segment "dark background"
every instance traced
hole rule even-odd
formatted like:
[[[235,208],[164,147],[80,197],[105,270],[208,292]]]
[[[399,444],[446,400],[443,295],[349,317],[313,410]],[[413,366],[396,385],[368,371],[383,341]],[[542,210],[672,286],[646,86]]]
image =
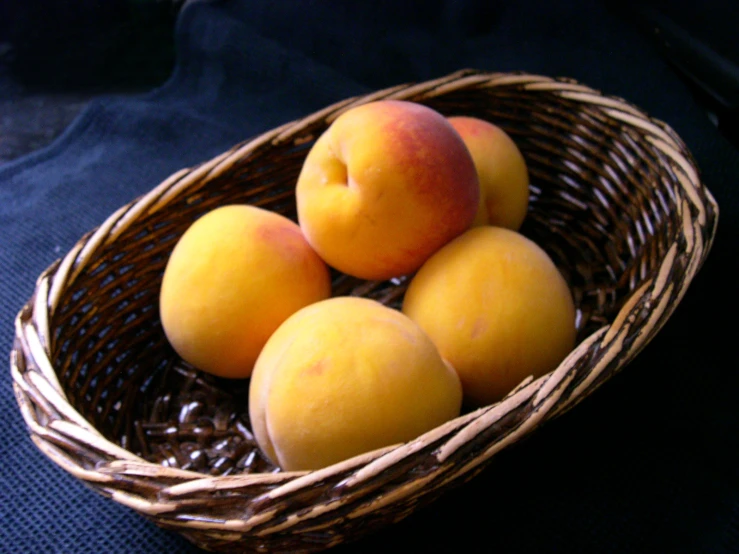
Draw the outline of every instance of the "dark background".
[[[737,116],[739,108],[739,17],[734,2],[548,2],[540,1],[314,2],[221,1],[180,3],[151,0],[6,1],[0,4],[0,164],[0,341],[6,354],[11,347],[13,317],[32,292],[35,276],[120,205],[147,191],[176,169],[202,161],[255,134],[349,96],[396,84],[434,78],[464,67],[570,76],[605,92],[626,98],[674,127],[695,155],[702,177],[721,207],[719,231],[712,253],[671,320],[634,363],[576,409],[500,455],[483,474],[407,520],[336,552],[415,551],[438,552],[739,552],[739,416],[735,313],[739,159]],[[183,538],[158,529],[129,510],[97,496],[47,460],[31,443],[16,408],[7,371],[0,376],[0,552],[195,552]]]

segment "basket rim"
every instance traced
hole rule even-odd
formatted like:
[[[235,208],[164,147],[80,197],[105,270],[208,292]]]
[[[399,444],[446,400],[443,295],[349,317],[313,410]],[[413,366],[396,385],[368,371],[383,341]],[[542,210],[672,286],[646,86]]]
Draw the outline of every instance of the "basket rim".
[[[609,96],[569,78],[544,76],[522,72],[497,72],[463,69],[431,81],[403,84],[343,100],[254,137],[197,166],[179,170],[145,194],[120,207],[99,226],[85,234],[64,257],[54,262],[38,276],[33,294],[15,318],[15,340],[9,357],[15,397],[34,444],[51,460],[76,477],[98,488],[110,487],[118,479],[149,479],[166,484],[153,500],[110,488],[108,494],[116,501],[154,519],[168,513],[177,500],[190,495],[261,485],[273,487],[251,501],[253,508],[240,524],[210,522],[205,528],[242,533],[259,528],[269,521],[267,510],[281,498],[330,479],[338,479],[338,487],[348,493],[431,444],[442,444],[435,458],[444,469],[444,483],[472,473],[497,452],[522,437],[545,421],[570,409],[601,384],[597,381],[619,354],[622,368],[647,344],[675,309],[709,252],[716,233],[719,206],[702,181],[696,163],[680,137],[671,127],[620,97]],[[460,89],[511,87],[557,95],[593,106],[606,116],[633,128],[663,154],[675,173],[684,196],[681,200],[682,229],[677,230],[689,246],[681,252],[674,239],[656,275],[642,282],[612,320],[582,341],[552,373],[526,381],[501,401],[459,416],[413,440],[365,453],[320,470],[283,472],[275,474],[250,473],[230,476],[211,476],[193,471],[168,468],[147,461],[109,441],[70,404],[56,374],[50,356],[50,326],[61,297],[100,249],[113,243],[138,218],[164,208],[185,191],[190,191],[222,174],[251,153],[277,144],[305,142],[304,130],[319,120],[328,124],[344,112],[360,104],[379,99],[430,99]],[[513,432],[490,444],[484,452],[463,466],[449,470],[443,463],[474,437],[516,407],[529,404],[529,418]],[[91,448],[109,461],[90,468],[78,463],[59,445],[69,443]],[[564,394],[576,375],[574,369],[593,348],[594,371],[564,400]],[[624,340],[636,327],[636,311],[649,306],[649,316],[627,347]],[[678,258],[686,263],[685,275],[678,283],[670,279]],[[371,505],[374,511],[398,499],[391,494]],[[400,496],[414,494],[414,485],[424,486],[419,480],[398,492]],[[264,528],[267,535],[285,529],[284,524]],[[311,510],[299,517],[311,517]]]

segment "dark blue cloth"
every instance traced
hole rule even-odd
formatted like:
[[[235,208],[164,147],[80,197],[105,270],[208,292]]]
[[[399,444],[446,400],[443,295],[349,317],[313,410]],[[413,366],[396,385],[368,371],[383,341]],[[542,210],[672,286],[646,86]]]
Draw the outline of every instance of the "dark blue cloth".
[[[681,80],[637,31],[597,2],[490,1],[364,2],[229,1],[188,3],[179,18],[176,33],[177,66],[170,80],[160,89],[136,98],[103,98],[94,102],[54,145],[0,168],[0,344],[4,353],[11,349],[14,316],[32,293],[36,275],[118,207],[150,189],[174,171],[212,157],[240,141],[343,98],[398,83],[430,79],[464,67],[503,71],[516,70],[572,77],[612,95],[621,95],[672,126],[688,144],[722,210],[715,248],[674,316],[634,363],[576,409],[500,455],[480,476],[409,519],[359,542],[337,548],[337,552],[413,551],[434,552],[671,552],[726,553],[739,551],[739,379],[735,342],[739,153],[719,134]],[[193,552],[198,550],[176,535],[159,529],[133,512],[95,494],[45,458],[30,441],[12,394],[8,370],[0,373],[0,551],[46,553]]]

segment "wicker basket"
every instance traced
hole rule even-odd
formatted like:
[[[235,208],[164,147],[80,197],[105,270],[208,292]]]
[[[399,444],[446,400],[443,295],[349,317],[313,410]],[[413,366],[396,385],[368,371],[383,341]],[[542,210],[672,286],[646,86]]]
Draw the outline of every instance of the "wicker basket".
[[[503,74],[462,71],[434,81],[400,86],[347,100],[266,133],[192,169],[182,169],[146,195],[119,209],[39,277],[34,295],[17,317],[11,368],[17,400],[33,441],[50,459],[94,489],[207,549],[221,551],[315,551],[349,540],[396,521],[482,470],[494,455],[584,398],[632,359],[651,340],[676,307],[708,253],[716,229],[718,210],[682,140],[668,127],[621,99],[609,97],[571,80],[516,73]],[[314,472],[280,472],[261,457],[248,427],[245,383],[229,383],[201,374],[179,360],[165,340],[157,313],[158,290],[166,260],[178,237],[196,217],[223,203],[251,203],[295,218],[294,185],[303,160],[313,141],[343,110],[382,97],[422,102],[447,115],[471,115],[497,122],[517,141],[529,165],[531,180],[530,212],[522,231],[548,251],[571,284],[578,310],[579,345],[555,371],[537,380],[528,379],[501,402],[463,415],[407,444],[388,447]],[[364,282],[335,273],[334,293],[366,295],[396,307],[403,296],[405,282]]]

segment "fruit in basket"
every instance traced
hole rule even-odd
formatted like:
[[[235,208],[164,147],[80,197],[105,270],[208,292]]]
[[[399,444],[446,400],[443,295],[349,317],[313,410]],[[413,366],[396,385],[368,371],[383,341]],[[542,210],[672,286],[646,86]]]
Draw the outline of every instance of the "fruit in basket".
[[[255,366],[249,390],[249,413],[254,434],[261,449],[271,460],[285,470],[318,469],[371,450],[410,440],[459,415],[462,397],[461,385],[455,371],[443,360],[429,337],[412,321],[400,312],[369,299],[356,297],[335,297],[302,309],[280,326],[266,344]]]
[[[574,302],[567,283],[547,253],[531,240],[516,232],[500,227],[485,226],[473,228],[441,249],[425,263],[409,284],[403,303],[402,311],[420,325],[436,344],[442,356],[452,364],[460,376],[466,403],[471,406],[486,405],[502,398],[528,376],[538,377],[556,368],[574,346],[576,334]]]
[[[437,249],[470,227],[478,210],[479,189],[476,171],[471,156],[459,135],[443,115],[428,107],[414,102],[382,100],[355,107],[340,115],[318,139],[309,152],[297,181],[296,196],[299,222],[308,240],[328,264],[347,274],[366,279],[385,279],[413,272]]]
[[[475,226],[488,224],[516,230],[520,229],[527,213],[529,196],[529,178],[527,166],[522,154],[517,145],[505,131],[493,123],[475,117],[455,116],[448,120],[462,137],[472,156],[478,175],[480,190],[480,199],[478,211],[474,222]]]
[[[306,241],[298,225],[282,215],[249,205],[229,205],[212,210],[194,222],[179,239],[167,263],[160,291],[160,309],[162,325],[170,343],[182,358],[201,370],[223,377],[244,378],[249,376],[262,346],[281,323],[300,308],[329,296],[331,289],[328,268]]]

